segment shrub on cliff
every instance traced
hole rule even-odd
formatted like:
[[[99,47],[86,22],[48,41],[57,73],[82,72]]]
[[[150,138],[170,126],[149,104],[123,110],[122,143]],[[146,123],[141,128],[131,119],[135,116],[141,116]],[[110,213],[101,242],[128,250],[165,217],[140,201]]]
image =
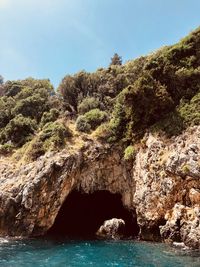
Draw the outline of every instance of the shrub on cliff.
[[[85,132],[89,132],[91,128],[91,130],[93,130],[97,128],[100,124],[106,121],[108,117],[107,113],[98,109],[93,109],[83,115],[79,116],[76,122],[76,129],[79,131]]]
[[[83,114],[93,109],[99,108],[100,107],[100,103],[99,100],[93,97],[86,97],[78,106],[78,112],[79,114]]]
[[[12,114],[12,110],[15,105],[15,100],[11,97],[5,97],[5,96],[0,98],[0,130],[4,128],[9,122],[13,117]]]
[[[44,112],[49,110],[48,103],[47,98],[48,100],[48,96],[44,94],[43,96],[42,92],[40,93],[36,93],[23,99],[21,99],[17,101],[15,106],[12,111],[13,116],[15,116],[19,114],[21,114],[26,117],[30,117],[37,120],[39,122]]]
[[[189,126],[198,125],[200,124],[200,93],[197,93],[191,100],[183,99],[180,102],[180,103],[173,112],[171,112],[165,116],[162,120],[159,121],[150,128],[154,131],[161,131],[163,132],[169,137],[180,134],[183,130]]]
[[[189,101],[184,102],[183,100],[178,109],[180,115],[184,122],[186,126],[189,125],[196,125],[200,124],[200,92],[196,94],[190,101]]]
[[[93,133],[93,135],[97,140],[105,142],[109,142],[112,141],[113,133],[109,122],[108,122],[101,124]]]
[[[76,123],[76,130],[80,131],[78,132],[82,132],[89,133],[91,129],[90,123],[89,125],[87,118],[83,115],[81,115],[77,118]]]
[[[49,122],[51,123],[47,123],[43,128],[42,131],[39,136],[39,141],[44,142],[45,149],[49,150],[48,149],[49,147],[58,148],[62,147],[65,143],[65,139],[68,138],[70,138],[72,135],[68,127],[66,127],[63,123],[57,122]]]
[[[41,120],[41,127],[42,127],[47,123],[56,121],[56,119],[57,119],[59,115],[59,111],[57,109],[53,108],[48,112],[44,112],[42,117]]]
[[[23,117],[20,113],[20,115],[18,115],[9,122],[5,128],[1,131],[0,136],[0,140],[1,144],[3,144],[9,141],[11,141],[14,145],[19,146],[23,145],[26,141],[30,139],[30,138],[34,133],[37,128],[37,126],[36,121],[29,118],[27,118]]]

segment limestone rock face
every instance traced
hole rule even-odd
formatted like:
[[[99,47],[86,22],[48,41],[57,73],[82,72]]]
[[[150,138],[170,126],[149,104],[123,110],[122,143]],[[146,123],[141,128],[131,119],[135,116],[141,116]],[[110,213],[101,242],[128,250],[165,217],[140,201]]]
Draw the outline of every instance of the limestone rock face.
[[[200,246],[200,208],[198,207],[190,208],[192,207],[186,207],[183,205],[179,204],[175,204],[175,205],[172,210],[171,210],[167,213],[165,217],[167,221],[165,225],[160,227],[163,238],[170,241],[178,240],[182,240],[186,246],[191,247],[198,249]]]
[[[160,231],[158,226],[168,224],[166,214],[173,211],[174,206],[178,203],[186,208],[194,209],[200,205],[199,199],[200,177],[199,173],[200,169],[200,127],[194,127],[181,135],[170,140],[164,140],[151,134],[147,134],[143,143],[145,143],[141,149],[137,153],[132,175],[135,180],[135,192],[133,201],[135,206],[138,219],[138,223],[140,227],[140,237],[145,240],[153,240],[160,239]],[[174,235],[173,241],[182,240],[183,242],[183,233],[187,228],[181,228],[176,225],[171,226],[171,235]],[[162,233],[161,237],[165,240],[165,236]],[[190,219],[185,218],[185,219],[189,224]],[[199,228],[195,228],[197,233]]]
[[[104,221],[103,225],[99,228],[96,234],[98,237],[103,238],[114,239],[118,239],[123,238],[124,234],[125,227],[125,223],[124,220],[115,218],[112,219]]]
[[[147,132],[140,145],[138,143],[135,159],[131,161],[124,161],[122,148],[98,143],[91,139],[80,149],[70,153],[66,150],[59,152],[52,152],[40,157],[37,161],[25,165],[16,163],[8,159],[0,159],[0,236],[36,236],[44,234],[52,226],[61,207],[70,192],[75,189],[89,194],[99,190],[107,190],[112,193],[121,193],[123,205],[130,210],[136,211],[138,225],[140,229],[140,238],[146,240],[163,240],[175,242],[183,242],[189,247],[200,248],[200,217],[199,213],[200,201],[200,127],[196,126],[189,129],[179,136],[168,139]]]

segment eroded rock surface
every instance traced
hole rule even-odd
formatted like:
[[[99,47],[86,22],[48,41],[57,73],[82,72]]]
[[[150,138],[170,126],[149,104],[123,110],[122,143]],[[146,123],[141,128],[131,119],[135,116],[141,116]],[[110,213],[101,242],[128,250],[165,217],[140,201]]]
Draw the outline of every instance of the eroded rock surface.
[[[52,226],[60,208],[70,192],[74,189],[89,193],[99,190],[107,190],[112,193],[120,193],[125,207],[136,211],[138,224],[140,231],[140,238],[146,240],[162,240],[183,242],[190,247],[199,248],[200,222],[199,210],[200,206],[200,160],[199,156],[200,148],[200,127],[195,126],[189,129],[181,135],[175,138],[168,139],[148,133],[138,146],[134,161],[124,161],[122,148],[103,145],[91,140],[86,142],[85,147],[72,153],[65,150],[58,153],[52,152],[41,157],[35,162],[24,165],[18,165],[8,160],[2,159],[0,163],[0,236],[35,236],[43,234]]]

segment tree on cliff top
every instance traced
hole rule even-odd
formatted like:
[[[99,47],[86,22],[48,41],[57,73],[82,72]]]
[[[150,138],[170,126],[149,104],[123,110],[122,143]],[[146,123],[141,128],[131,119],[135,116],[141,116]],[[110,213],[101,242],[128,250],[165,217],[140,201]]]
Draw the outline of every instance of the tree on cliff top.
[[[116,52],[113,57],[112,56],[110,66],[113,65],[122,65],[122,59]]]

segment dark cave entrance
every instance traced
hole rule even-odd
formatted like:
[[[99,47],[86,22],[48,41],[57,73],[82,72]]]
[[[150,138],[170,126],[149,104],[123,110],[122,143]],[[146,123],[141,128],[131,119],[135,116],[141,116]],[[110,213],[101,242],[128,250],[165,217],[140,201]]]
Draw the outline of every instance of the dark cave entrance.
[[[48,232],[47,235],[60,237],[75,238],[95,238],[95,233],[103,223],[105,220],[115,218],[122,218],[125,222],[125,237],[134,237],[138,235],[139,231],[135,211],[130,211],[123,206],[121,196],[120,194],[113,194],[108,191],[97,191],[93,193],[89,194],[84,193],[77,191],[72,191],[67,197],[60,210],[57,216],[53,225]]]

